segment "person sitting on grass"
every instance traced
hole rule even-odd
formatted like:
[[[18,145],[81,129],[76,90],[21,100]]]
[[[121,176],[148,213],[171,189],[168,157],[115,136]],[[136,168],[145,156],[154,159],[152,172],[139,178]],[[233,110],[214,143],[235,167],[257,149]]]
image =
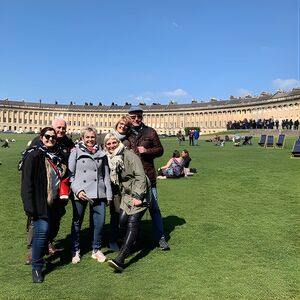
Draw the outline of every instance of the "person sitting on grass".
[[[167,178],[179,178],[182,176],[184,168],[184,163],[183,159],[180,155],[180,154],[178,150],[174,150],[172,157],[165,166],[161,167],[159,170],[159,174],[160,176],[164,176]]]
[[[182,157],[184,164],[184,171],[182,176],[193,176],[197,171],[197,169],[195,168],[190,168],[189,166],[192,159],[191,158],[189,154],[188,150],[184,149],[183,151],[182,149],[181,156]]]
[[[9,144],[7,138],[2,145],[1,147],[4,148],[9,148]]]

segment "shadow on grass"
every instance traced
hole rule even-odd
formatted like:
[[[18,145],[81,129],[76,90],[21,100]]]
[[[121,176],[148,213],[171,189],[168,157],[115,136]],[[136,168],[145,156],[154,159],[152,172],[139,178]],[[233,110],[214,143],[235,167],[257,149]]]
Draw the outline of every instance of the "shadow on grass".
[[[71,263],[72,256],[71,243],[71,235],[69,234],[63,239],[57,240],[55,244],[56,249],[62,248],[64,250],[58,252],[53,255],[48,256],[46,259],[46,269],[45,274],[52,272],[55,269]],[[87,253],[92,251],[91,248],[91,231],[89,228],[85,228],[80,231],[80,252],[81,256],[83,256]]]
[[[138,241],[134,247],[132,254],[139,252],[139,253],[129,260],[125,265],[126,267],[136,262],[145,257],[159,245],[154,239],[153,235],[153,231],[152,220],[143,220],[141,226],[141,230],[140,237]],[[164,233],[167,241],[169,241],[171,232],[178,226],[184,225],[186,222],[184,219],[177,216],[171,215],[163,218],[164,229]]]
[[[150,220],[142,220],[141,225],[139,238],[136,244],[132,250],[132,254],[139,253],[133,257],[127,262],[125,266],[129,266],[129,265],[134,263],[145,257],[158,246],[157,242],[154,240],[153,231],[152,221],[150,217]],[[45,274],[48,274],[57,268],[67,265],[71,263],[71,237],[69,233],[64,239],[57,240],[55,244],[56,248],[63,248],[63,251],[57,253],[46,258],[46,267]],[[171,232],[174,231],[177,226],[180,226],[186,223],[184,219],[177,216],[171,215],[163,218],[164,230],[165,236],[167,241],[169,241]],[[91,233],[92,231],[88,228],[83,228],[80,233],[80,250],[81,256],[85,255],[89,252],[91,252],[91,242],[92,238]],[[105,224],[103,230],[103,245],[107,245],[108,243],[109,224]],[[113,252],[113,251],[109,249],[102,252],[106,255]]]

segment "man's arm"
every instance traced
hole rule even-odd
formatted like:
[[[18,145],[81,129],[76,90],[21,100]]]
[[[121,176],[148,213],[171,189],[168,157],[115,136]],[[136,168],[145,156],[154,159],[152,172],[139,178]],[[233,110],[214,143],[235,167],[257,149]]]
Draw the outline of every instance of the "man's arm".
[[[150,137],[152,141],[152,147],[148,148],[145,149],[145,152],[139,152],[142,153],[145,155],[149,155],[153,157],[154,158],[162,156],[164,152],[164,150],[157,133],[154,129],[151,128],[151,134],[149,134]]]

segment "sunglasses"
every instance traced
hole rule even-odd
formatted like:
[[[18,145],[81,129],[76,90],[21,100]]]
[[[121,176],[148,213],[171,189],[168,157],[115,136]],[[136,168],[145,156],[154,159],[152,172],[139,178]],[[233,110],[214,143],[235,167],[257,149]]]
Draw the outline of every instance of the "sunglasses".
[[[56,136],[54,135],[45,134],[44,137],[48,140],[53,139],[51,140],[56,140]]]
[[[142,120],[143,118],[143,116],[141,115],[130,115],[130,118],[133,120],[138,119]]]

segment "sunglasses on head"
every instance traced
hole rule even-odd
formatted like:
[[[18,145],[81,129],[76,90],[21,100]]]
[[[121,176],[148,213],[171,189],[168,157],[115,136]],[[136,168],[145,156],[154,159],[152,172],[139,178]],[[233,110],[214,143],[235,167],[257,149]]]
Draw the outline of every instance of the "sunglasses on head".
[[[53,139],[51,140],[56,140],[56,136],[54,135],[45,134],[44,137],[48,140]]]

